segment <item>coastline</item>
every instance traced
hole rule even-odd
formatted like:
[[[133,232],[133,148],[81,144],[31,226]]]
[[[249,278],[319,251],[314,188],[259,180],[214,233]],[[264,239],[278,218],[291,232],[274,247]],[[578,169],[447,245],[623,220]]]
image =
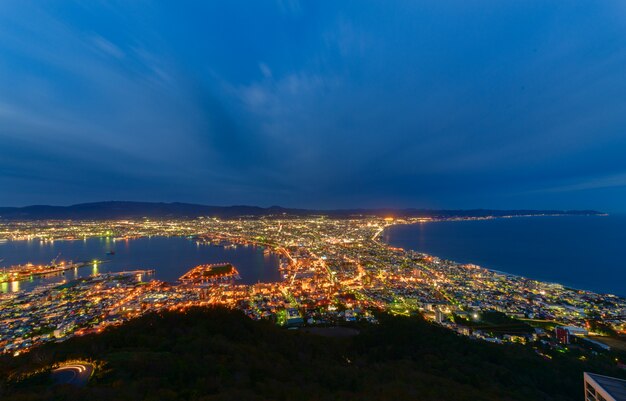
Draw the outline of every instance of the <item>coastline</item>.
[[[507,277],[535,282],[550,285],[559,286],[565,289],[615,297],[626,299],[626,294],[619,294],[612,291],[583,288],[579,286],[564,283],[557,280],[549,280],[538,278],[529,277],[529,275],[524,273],[513,273],[497,268],[484,267],[484,264],[479,264],[472,262],[459,262],[457,258],[441,256],[436,252],[431,252],[424,250],[417,249],[417,247],[411,247],[395,245],[385,240],[385,236],[389,236],[389,230],[399,227],[406,226],[411,226],[415,227],[429,223],[462,222],[470,222],[509,219],[520,217],[528,218],[533,217],[603,217],[610,216],[607,212],[600,214],[578,215],[561,214],[547,215],[530,215],[524,216],[520,215],[503,217],[497,216],[481,218],[435,219],[424,221],[420,221],[406,222],[402,221],[394,222],[384,227],[374,240],[378,241],[387,246],[397,248],[438,259],[444,262],[453,263],[457,265],[471,265],[490,272]]]

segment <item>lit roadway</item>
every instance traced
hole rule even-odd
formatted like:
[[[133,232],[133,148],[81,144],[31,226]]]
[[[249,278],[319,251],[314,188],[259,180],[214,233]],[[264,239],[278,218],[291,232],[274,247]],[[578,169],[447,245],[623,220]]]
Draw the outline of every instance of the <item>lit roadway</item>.
[[[82,387],[86,385],[93,371],[93,365],[86,363],[76,363],[62,366],[52,371],[52,378],[55,384],[67,384],[79,387]]]

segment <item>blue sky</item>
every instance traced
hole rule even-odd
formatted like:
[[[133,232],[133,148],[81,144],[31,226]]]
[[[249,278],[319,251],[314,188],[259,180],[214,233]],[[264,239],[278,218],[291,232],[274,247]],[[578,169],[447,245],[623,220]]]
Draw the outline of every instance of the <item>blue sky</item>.
[[[622,1],[295,1],[153,1],[4,1],[0,8],[0,205],[65,204],[104,200],[182,201],[209,204],[246,204],[309,207],[550,208],[626,211],[626,4]]]

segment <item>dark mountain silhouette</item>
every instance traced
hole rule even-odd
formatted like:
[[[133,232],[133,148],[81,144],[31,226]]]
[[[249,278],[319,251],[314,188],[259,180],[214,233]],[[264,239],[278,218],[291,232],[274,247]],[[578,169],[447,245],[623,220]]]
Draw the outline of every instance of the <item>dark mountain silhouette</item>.
[[[288,215],[292,216],[325,215],[335,217],[346,217],[362,215],[405,217],[469,217],[502,216],[541,215],[549,214],[554,215],[597,215],[602,213],[591,210],[568,211],[558,210],[495,210],[483,209],[461,210],[437,210],[409,208],[405,209],[355,209],[317,210],[286,208],[278,206],[262,207],[241,205],[231,206],[213,206],[175,202],[171,203],[110,201],[106,202],[86,203],[67,206],[36,205],[23,207],[0,207],[0,219],[24,220],[47,219],[108,219],[141,218],[145,217],[154,218],[193,218],[203,216],[226,218],[231,218],[243,216],[259,216]]]
[[[470,339],[416,317],[394,317],[382,314],[378,325],[350,325],[361,332],[354,337],[327,337],[281,328],[268,321],[253,321],[239,311],[217,308],[192,308],[184,313],[168,312],[147,315],[119,326],[107,328],[102,334],[75,337],[63,343],[49,343],[17,358],[0,354],[0,399],[5,400],[249,400],[332,400],[507,401],[528,400],[563,401],[583,399],[582,377],[585,370],[616,377],[626,377],[609,356],[588,354],[584,361],[580,359],[581,352],[573,348],[566,353],[554,352],[552,359],[545,360],[530,347],[517,344],[494,344]],[[64,385],[54,386],[49,371],[51,365],[68,360],[93,361],[96,369],[87,386],[80,388]],[[27,373],[41,371],[33,377]]]

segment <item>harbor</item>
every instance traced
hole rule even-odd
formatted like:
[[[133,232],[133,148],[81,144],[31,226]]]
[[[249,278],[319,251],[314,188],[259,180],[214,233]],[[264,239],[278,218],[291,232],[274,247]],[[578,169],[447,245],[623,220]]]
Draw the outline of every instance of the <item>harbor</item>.
[[[97,265],[104,262],[103,261],[83,262],[62,261],[56,264],[44,265],[35,265],[30,263],[22,265],[11,266],[7,268],[3,268],[0,274],[0,283],[30,280],[31,278],[38,277],[45,277],[59,275],[68,270],[77,269],[91,265]]]
[[[0,287],[0,293],[20,291],[31,291],[40,286],[52,283],[58,283],[99,274],[132,270],[141,265],[156,269],[154,278],[165,282],[174,283],[192,267],[205,264],[214,264],[229,262],[236,266],[241,278],[238,282],[245,284],[279,281],[281,277],[280,267],[282,258],[277,254],[264,252],[264,248],[240,245],[236,248],[227,248],[211,245],[181,236],[158,236],[134,238],[123,241],[115,241],[111,238],[92,238],[76,241],[49,241],[45,242],[34,239],[27,241],[9,241],[0,245],[0,259],[5,258],[4,262],[0,262],[0,274],[4,273],[2,267],[6,267],[6,274],[13,270],[9,266],[27,266],[30,262],[29,272],[35,271],[35,266],[47,266],[61,264],[52,261],[60,252],[67,265],[69,260],[87,262],[80,267],[65,269],[41,269],[41,275],[22,274]]]

